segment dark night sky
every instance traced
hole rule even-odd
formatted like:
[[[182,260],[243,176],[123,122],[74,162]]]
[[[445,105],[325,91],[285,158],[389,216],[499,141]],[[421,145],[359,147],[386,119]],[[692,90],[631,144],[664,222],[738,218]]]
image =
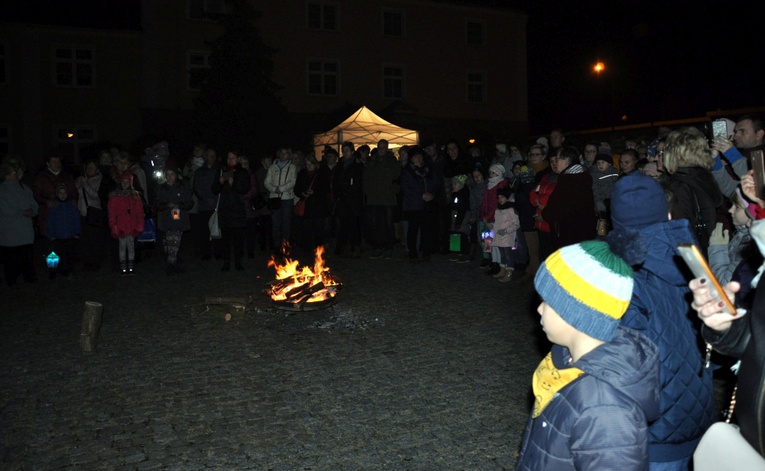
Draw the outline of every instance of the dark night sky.
[[[629,124],[704,116],[707,111],[737,109],[765,105],[765,81],[762,77],[764,6],[762,1],[644,1],[638,0],[598,1],[528,0],[527,5],[528,14],[529,113],[532,133],[545,133],[558,126],[570,131],[619,123],[618,118],[626,113]],[[606,63],[607,71],[598,77],[591,69],[598,58]],[[612,114],[612,86],[614,110]]]
[[[528,13],[529,120],[532,134],[547,133],[553,127],[574,130],[620,124],[618,118],[626,113],[629,123],[700,117],[709,111],[765,106],[765,81],[761,76],[764,48],[765,0],[460,0],[464,2],[517,8]],[[96,24],[108,28],[140,28],[139,0],[0,0],[0,20],[22,21],[31,19],[78,25]],[[607,69],[599,78],[591,70],[598,58],[606,63]]]

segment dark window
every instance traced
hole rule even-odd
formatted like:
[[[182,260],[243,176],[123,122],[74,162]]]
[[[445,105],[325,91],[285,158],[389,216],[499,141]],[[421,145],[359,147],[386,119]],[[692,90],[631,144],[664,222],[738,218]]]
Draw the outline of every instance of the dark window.
[[[467,77],[467,101],[473,103],[481,103],[485,102],[485,75],[481,72],[468,72]]]
[[[191,90],[200,90],[205,83],[209,69],[209,52],[190,51],[187,56],[188,84],[188,88]]]
[[[333,31],[337,31],[337,9],[336,5],[319,2],[309,2],[307,5],[307,20],[308,28],[313,29]]]
[[[338,66],[336,62],[331,62],[315,60],[309,61],[307,73],[308,77],[307,81],[308,93],[312,95],[319,95],[336,96],[338,93]]]
[[[472,21],[467,21],[466,26],[466,32],[467,44],[474,46],[479,46],[484,44],[484,27],[483,23]]]
[[[387,36],[401,37],[404,36],[404,18],[402,12],[393,10],[385,10],[383,13],[383,34]]]
[[[220,18],[225,12],[224,0],[189,0],[188,9],[189,19],[208,20],[215,20]]]
[[[404,94],[404,71],[402,67],[396,66],[383,66],[383,94],[384,98],[402,98]]]
[[[90,87],[94,86],[95,69],[93,55],[93,50],[89,48],[57,48],[55,51],[55,85],[59,87]]]

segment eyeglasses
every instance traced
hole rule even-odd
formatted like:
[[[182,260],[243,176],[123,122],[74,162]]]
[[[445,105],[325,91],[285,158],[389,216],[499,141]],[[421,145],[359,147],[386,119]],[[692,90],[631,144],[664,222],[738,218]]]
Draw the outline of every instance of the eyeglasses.
[[[543,156],[543,154],[541,153],[535,152],[531,152],[533,153],[529,153],[529,156]]]

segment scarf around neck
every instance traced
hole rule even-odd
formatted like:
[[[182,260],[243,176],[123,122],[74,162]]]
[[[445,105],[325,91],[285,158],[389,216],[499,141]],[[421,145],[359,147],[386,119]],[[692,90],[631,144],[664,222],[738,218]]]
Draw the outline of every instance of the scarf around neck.
[[[488,182],[487,184],[489,189],[493,188],[494,187],[500,183],[504,178],[500,176],[496,176],[494,177],[490,177],[488,178]]]
[[[540,363],[533,376],[532,384],[535,400],[532,417],[537,418],[552,400],[558,391],[584,374],[583,370],[573,367],[562,369],[558,369],[554,364],[551,351]]]

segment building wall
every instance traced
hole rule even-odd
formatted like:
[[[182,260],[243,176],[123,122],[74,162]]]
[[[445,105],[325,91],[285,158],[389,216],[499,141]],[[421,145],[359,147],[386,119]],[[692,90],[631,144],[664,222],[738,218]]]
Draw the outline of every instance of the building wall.
[[[90,29],[27,25],[0,24],[0,41],[5,45],[6,83],[0,86],[0,126],[7,127],[9,134],[8,152],[21,155],[27,162],[31,171],[39,167],[47,150],[58,144],[66,151],[66,162],[75,166],[86,156],[81,151],[100,139],[127,145],[140,133],[140,111],[136,105],[140,100],[139,33],[127,31],[105,31]],[[91,51],[91,85],[70,87],[56,85],[56,53],[58,49]],[[58,131],[73,129],[71,138]]]
[[[274,48],[274,81],[283,87],[280,95],[288,110],[304,123],[307,131],[324,131],[330,112],[345,108],[353,111],[362,104],[402,126],[417,128],[430,135],[442,133],[445,122],[457,123],[450,127],[465,135],[481,134],[526,136],[528,125],[526,69],[526,15],[504,9],[481,8],[424,0],[388,0],[370,1],[342,0],[319,2],[311,0],[251,0],[252,6],[262,14],[257,24],[265,44]],[[188,0],[155,2],[144,0],[142,6],[144,33],[142,38],[143,100],[147,120],[154,121],[168,109],[177,109],[179,114],[193,108],[196,92],[188,89],[188,51],[206,51],[206,42],[220,34],[221,26],[211,21],[189,19]],[[337,94],[332,97],[308,94],[307,61],[316,59],[334,62],[339,66]],[[335,7],[337,28],[333,32],[308,28],[308,3],[330,4]],[[383,67],[388,63],[405,69],[405,91],[401,99],[383,97]],[[478,70],[485,75],[485,102],[467,103],[466,78],[469,70]],[[403,37],[390,37],[382,33],[383,10],[401,11],[406,22]],[[485,43],[480,46],[467,45],[466,20],[479,22],[484,25]],[[179,119],[178,123],[188,122],[188,115]],[[396,114],[395,109],[407,109],[406,113]]]

